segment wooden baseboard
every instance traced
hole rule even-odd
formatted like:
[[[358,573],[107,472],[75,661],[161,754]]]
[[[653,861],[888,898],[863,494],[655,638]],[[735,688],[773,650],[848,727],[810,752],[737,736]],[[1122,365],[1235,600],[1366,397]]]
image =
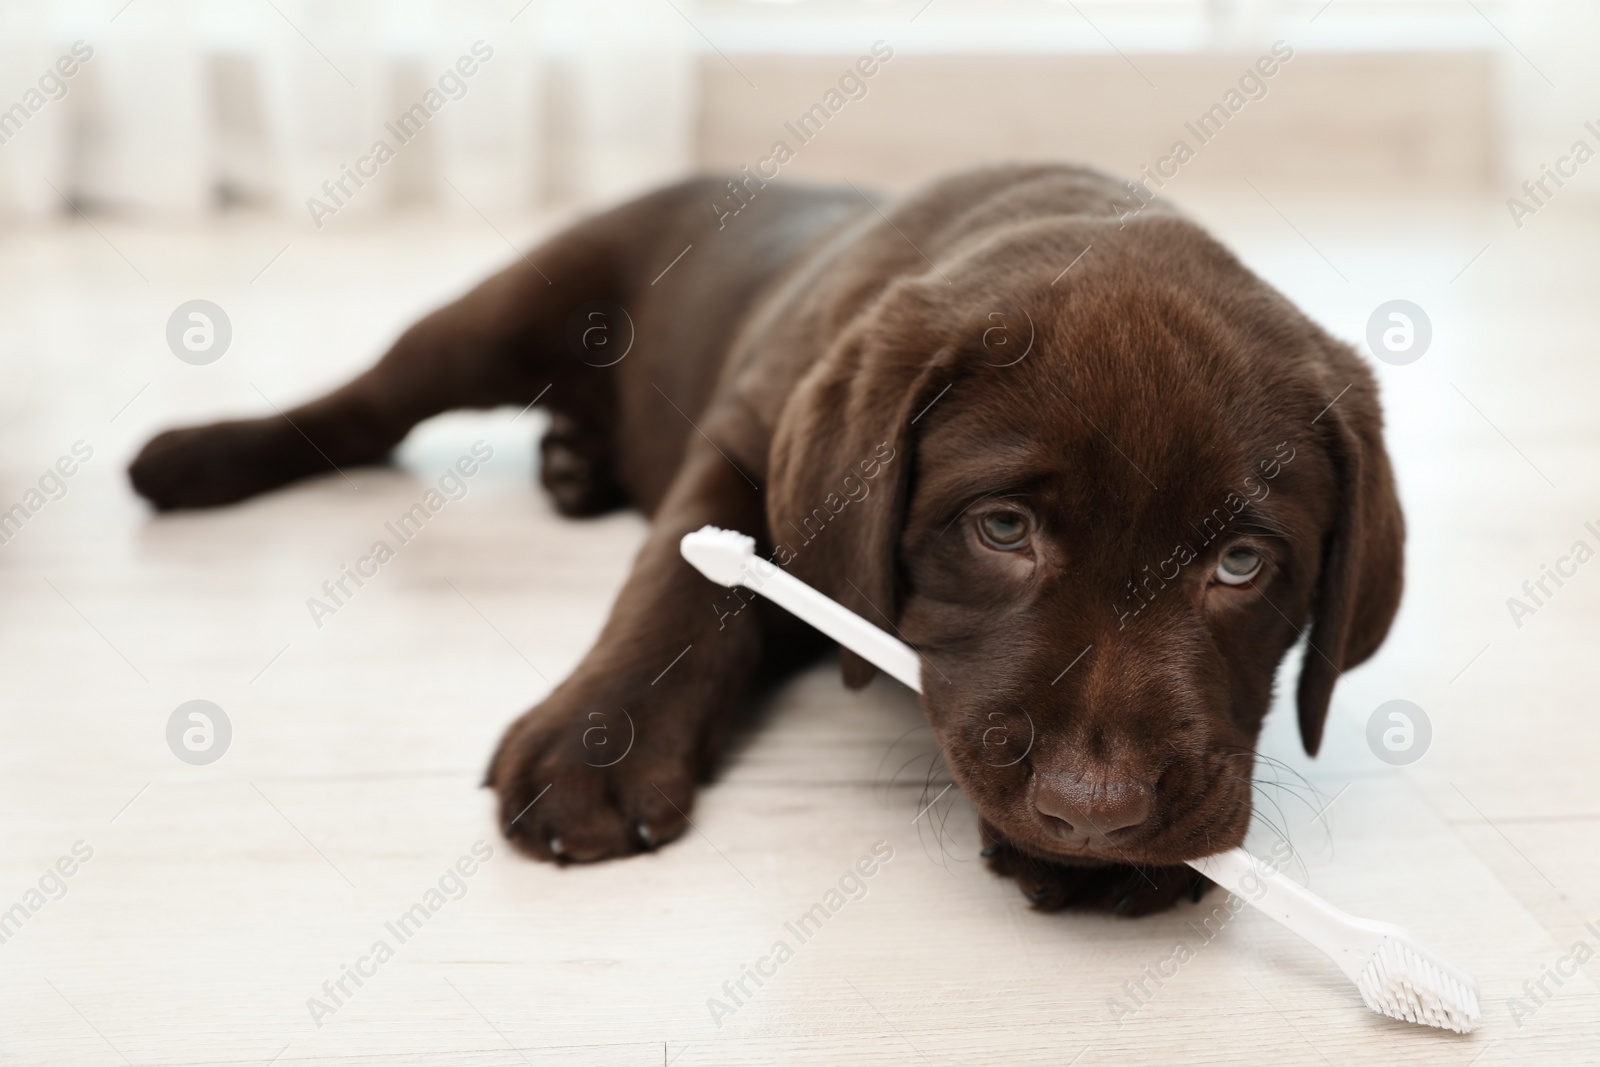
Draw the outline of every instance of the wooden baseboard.
[[[825,180],[846,177],[899,189],[955,167],[997,160],[1056,158],[1092,164],[1130,177],[1159,164],[1182,140],[1193,154],[1187,162],[1164,164],[1184,187],[1238,183],[1241,179],[1313,189],[1372,191],[1425,187],[1447,192],[1478,192],[1494,187],[1499,151],[1493,104],[1492,58],[1485,52],[1297,54],[1262,81],[1265,95],[1226,97],[1258,57],[1253,54],[1225,55],[900,55],[881,65],[858,98],[845,100],[818,131],[796,129],[796,118],[827,98],[856,56],[740,55],[737,73],[716,55],[702,59],[695,157],[701,167],[757,166],[782,141],[794,155],[780,170],[785,177]],[[1243,100],[1237,111],[1201,130],[1195,124],[1212,105]]]

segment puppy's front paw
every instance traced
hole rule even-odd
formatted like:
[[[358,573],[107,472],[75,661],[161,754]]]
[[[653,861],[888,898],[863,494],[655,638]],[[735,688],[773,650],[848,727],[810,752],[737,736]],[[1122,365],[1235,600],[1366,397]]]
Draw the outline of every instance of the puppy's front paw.
[[[1128,917],[1138,917],[1169,909],[1184,899],[1196,902],[1215,884],[1188,866],[1138,866],[1123,864],[1072,866],[1041,859],[1020,850],[986,824],[983,828],[984,855],[995,874],[1012,878],[1037,910],[1051,912],[1066,909],[1108,911]]]
[[[520,850],[536,858],[564,862],[594,861],[648,851],[679,836],[686,828],[695,782],[688,737],[673,737],[659,714],[648,718],[638,703],[630,713],[614,698],[575,698],[560,691],[510,725],[490,766],[486,782],[499,795],[501,831]]]

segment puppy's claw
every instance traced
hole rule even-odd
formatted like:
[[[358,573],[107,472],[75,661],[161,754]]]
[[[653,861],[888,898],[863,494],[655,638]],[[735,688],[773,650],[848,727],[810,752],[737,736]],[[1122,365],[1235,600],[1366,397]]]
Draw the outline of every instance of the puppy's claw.
[[[647,823],[641,821],[636,824],[635,831],[637,837],[647,851],[654,850],[658,843],[658,839]]]
[[[990,844],[980,850],[980,857],[987,859],[991,859],[998,855],[1001,849],[998,844]]]
[[[556,836],[549,840],[548,846],[552,854],[558,858],[561,858],[565,856],[562,840],[560,836]]]

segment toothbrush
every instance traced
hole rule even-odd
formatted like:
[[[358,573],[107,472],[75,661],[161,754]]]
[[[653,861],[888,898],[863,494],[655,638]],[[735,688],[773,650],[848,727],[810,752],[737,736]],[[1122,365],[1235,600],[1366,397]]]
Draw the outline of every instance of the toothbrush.
[[[1222,853],[1189,861],[1189,866],[1258,908],[1327,954],[1356,986],[1365,1004],[1373,1011],[1392,1018],[1464,1033],[1472,1031],[1480,1017],[1479,996],[1472,976],[1441,958],[1398,925],[1350,916],[1259,861],[1240,847]],[[681,538],[681,555],[705,577],[725,587],[742,586],[760,593],[917,692],[921,691],[920,658],[908,645],[756,554],[754,538],[708,525]]]

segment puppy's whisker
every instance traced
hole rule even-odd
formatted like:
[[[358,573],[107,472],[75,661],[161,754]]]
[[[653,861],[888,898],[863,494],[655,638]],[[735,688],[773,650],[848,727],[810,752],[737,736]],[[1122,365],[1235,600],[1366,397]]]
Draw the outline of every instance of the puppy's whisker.
[[[951,852],[944,847],[944,840],[948,837],[951,843],[955,844],[954,835],[948,830],[948,823],[955,806],[954,798],[945,807],[943,813],[939,817],[937,832],[942,854],[947,860],[952,858]],[[954,857],[957,862],[961,863],[970,862],[959,857]],[[954,872],[949,870],[948,863],[945,868],[953,877]]]
[[[1293,847],[1290,841],[1288,829],[1289,822],[1277,800],[1264,792],[1261,799],[1266,803],[1271,805],[1279,822],[1274,822],[1263,814],[1257,808],[1257,813],[1264,824],[1276,834],[1279,839]]]
[[[948,807],[943,817],[936,811],[926,817],[917,819],[918,838],[925,855],[950,873],[949,861],[950,855],[945,846],[944,838],[946,832],[943,820],[948,817]],[[940,854],[935,860],[929,849],[924,832],[931,832]],[[927,806],[931,808],[937,804],[940,798],[937,797]],[[928,824],[925,830],[924,823]]]
[[[1263,793],[1262,799],[1266,803],[1271,804],[1283,826],[1275,822],[1257,807],[1254,813],[1255,818],[1272,830],[1276,835],[1293,849],[1285,828],[1288,822],[1280,806],[1272,797]],[[1224,772],[1224,776],[1251,788],[1253,794],[1257,783],[1252,779],[1247,779]]]
[[[899,781],[901,772],[912,763],[926,755],[926,752],[919,752],[901,764],[899,768],[885,782],[884,775],[884,767],[893,754],[907,738],[920,731],[926,730],[931,732],[932,726],[925,722],[906,730],[893,741],[884,751],[874,772],[874,780],[883,784],[882,802],[886,805],[890,803],[891,791]]]
[[[1281,759],[1246,748],[1221,749],[1223,756],[1234,756],[1251,757],[1271,767],[1275,772],[1280,771],[1289,775],[1298,781],[1298,785],[1292,786],[1288,783],[1277,783],[1284,789],[1294,789],[1303,786],[1313,799],[1319,802],[1325,802],[1320,790],[1298,770]]]
[[[1280,790],[1304,804],[1315,814],[1316,809],[1306,797],[1304,787],[1297,783],[1285,781],[1275,775],[1270,779],[1252,775],[1252,781],[1264,788],[1269,787]]]
[[[1287,846],[1302,878],[1309,878],[1309,872],[1306,866],[1300,849],[1296,847],[1288,830],[1290,822],[1280,806],[1270,795],[1263,793],[1261,800],[1272,805],[1282,823],[1276,823],[1257,807],[1253,816],[1274,833],[1280,842]],[[1249,783],[1252,787],[1252,795],[1255,787],[1270,783],[1262,783],[1252,778]],[[1243,783],[1245,780],[1233,775],[1227,776]]]
[[[1265,753],[1253,752],[1257,759],[1275,768],[1286,772],[1296,778],[1310,789],[1315,791],[1315,785],[1297,769],[1285,761]]]
[[[899,782],[902,774],[908,768],[922,760],[936,758],[937,752],[922,752],[914,755],[903,762],[896,770],[888,785],[890,789]]]
[[[1263,801],[1272,804],[1287,825],[1288,821],[1278,800],[1279,795],[1285,792],[1315,813],[1309,802],[1292,788],[1277,780],[1268,781],[1251,775],[1248,780],[1252,788],[1253,795],[1258,790]]]
[[[1262,800],[1272,803],[1287,827],[1291,821],[1276,800],[1276,794],[1269,794],[1264,790],[1268,787],[1285,792],[1305,807],[1313,822],[1320,821],[1318,817],[1328,806],[1326,802],[1318,803],[1322,797],[1320,790],[1294,768],[1270,757],[1262,758],[1274,771],[1283,770],[1298,779],[1298,783],[1286,782],[1276,777],[1270,782],[1252,776],[1252,785],[1262,789]],[[1325,824],[1321,830],[1325,842],[1331,846],[1331,837]],[[1300,852],[1286,836],[1285,841],[1299,859]],[[1309,799],[1300,792],[1302,786],[1312,799]]]

